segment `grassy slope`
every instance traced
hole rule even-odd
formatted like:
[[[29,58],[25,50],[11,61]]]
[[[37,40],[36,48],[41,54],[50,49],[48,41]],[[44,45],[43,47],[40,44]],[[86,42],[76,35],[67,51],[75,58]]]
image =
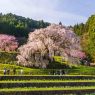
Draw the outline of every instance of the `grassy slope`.
[[[42,75],[40,74],[44,75],[48,75],[50,71],[51,73],[52,70],[56,70],[55,71],[59,69],[36,69],[25,67],[15,65],[11,64],[1,64],[0,62],[0,75],[4,74],[3,73],[4,68],[10,69],[11,70],[11,74],[12,76],[12,72],[13,68],[16,68],[17,72],[19,73],[20,70],[23,69],[25,75],[27,75],[31,73],[32,71],[32,75]],[[64,69],[66,72],[66,74],[73,75],[95,75],[95,67],[81,66],[76,66],[78,67],[73,67],[70,69]]]
[[[0,63],[0,75],[3,75],[3,72],[4,68],[9,69],[10,69],[10,75],[13,75],[13,68],[16,68],[17,74],[18,76],[19,74],[21,69],[23,69],[23,75],[29,75],[32,71],[32,75],[38,74],[36,75],[40,74],[44,74],[48,73],[44,71],[46,70],[41,69],[37,69],[25,67],[20,66],[11,64],[4,64]]]

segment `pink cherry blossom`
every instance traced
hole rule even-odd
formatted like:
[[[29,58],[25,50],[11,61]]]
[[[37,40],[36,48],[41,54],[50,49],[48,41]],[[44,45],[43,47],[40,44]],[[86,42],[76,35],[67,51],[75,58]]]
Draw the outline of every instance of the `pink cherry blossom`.
[[[72,57],[85,58],[86,56],[84,52],[77,50],[72,50],[71,49],[70,54]]]
[[[0,34],[0,50],[5,51],[15,51],[18,47],[18,43],[15,37],[13,36],[2,34]]]
[[[33,32],[32,31],[29,35],[28,41],[25,45],[21,46],[18,50],[19,51],[19,55],[17,56],[18,62],[19,65],[28,66],[34,66],[44,68],[46,68],[49,63],[48,62],[53,59],[53,56],[62,56],[67,59],[70,57],[77,58],[81,58],[85,57],[84,53],[80,50],[82,50],[80,44],[80,38],[76,36],[76,34],[71,30],[61,25],[51,24],[53,25],[51,25],[46,28],[42,29],[38,29]]]

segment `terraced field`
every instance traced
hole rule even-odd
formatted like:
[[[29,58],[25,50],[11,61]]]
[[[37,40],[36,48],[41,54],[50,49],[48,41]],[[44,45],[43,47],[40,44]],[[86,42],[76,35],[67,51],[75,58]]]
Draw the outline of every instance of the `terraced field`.
[[[95,95],[94,92],[95,94],[95,76],[85,75],[77,75],[79,76],[75,75],[31,75],[23,76],[25,75],[15,76],[7,76],[7,75],[5,76],[1,75],[3,76],[0,76],[0,95]]]

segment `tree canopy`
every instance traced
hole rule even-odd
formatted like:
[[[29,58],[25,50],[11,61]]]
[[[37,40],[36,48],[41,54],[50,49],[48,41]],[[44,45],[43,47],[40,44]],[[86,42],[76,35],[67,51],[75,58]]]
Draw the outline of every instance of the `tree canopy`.
[[[81,44],[83,49],[86,53],[87,54],[89,59],[93,61],[91,62],[95,62],[95,15],[93,15],[90,17],[89,18],[85,24],[81,23],[82,24],[76,24],[73,28],[74,32],[79,36],[80,36],[81,40]]]
[[[74,25],[73,29],[75,33],[79,36],[83,35],[85,31],[85,24],[82,23]]]
[[[0,51],[7,51],[7,52],[11,51],[15,51],[18,47],[18,43],[15,37],[13,36],[8,35],[0,34]]]
[[[84,35],[83,36],[83,41],[82,39],[83,45],[83,47],[86,53],[89,54],[92,59],[93,62],[95,62],[95,15],[91,15],[93,16],[89,17],[88,22],[87,20],[85,27],[86,25],[85,29],[86,27],[86,31]]]
[[[1,13],[0,16],[0,34],[4,34],[13,35],[17,37],[27,37],[29,32],[33,31],[35,29],[43,28],[48,26],[50,24],[46,22],[45,22],[42,20],[38,21],[28,18],[27,18],[13,14],[12,13],[4,14]]]
[[[49,26],[46,28],[42,29],[38,29],[33,32],[29,34],[28,42],[24,45],[18,48],[19,53],[17,57],[18,61],[18,63],[19,65],[36,67],[45,68],[50,64],[53,59],[54,56],[62,56],[63,58],[63,60],[68,60],[69,62],[70,63],[75,64],[73,63],[78,64],[79,64],[80,59],[81,59],[85,58],[85,54],[81,49],[79,37],[77,37],[75,33],[69,29],[61,25],[58,25],[54,24],[50,26]]]

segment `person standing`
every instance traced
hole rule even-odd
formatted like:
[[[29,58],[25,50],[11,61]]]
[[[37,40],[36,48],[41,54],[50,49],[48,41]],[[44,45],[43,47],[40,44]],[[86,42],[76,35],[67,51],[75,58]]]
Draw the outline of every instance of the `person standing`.
[[[62,75],[66,74],[65,73],[64,69],[63,71],[62,69]]]
[[[16,68],[13,69],[13,73],[15,76],[16,72]]]
[[[23,69],[22,68],[20,72],[22,76],[23,73]]]
[[[10,73],[10,69],[8,69],[7,72],[8,76]]]
[[[4,74],[5,76],[7,71],[6,68],[4,68]]]
[[[59,73],[60,71],[60,75],[62,75],[62,70],[60,68]]]

